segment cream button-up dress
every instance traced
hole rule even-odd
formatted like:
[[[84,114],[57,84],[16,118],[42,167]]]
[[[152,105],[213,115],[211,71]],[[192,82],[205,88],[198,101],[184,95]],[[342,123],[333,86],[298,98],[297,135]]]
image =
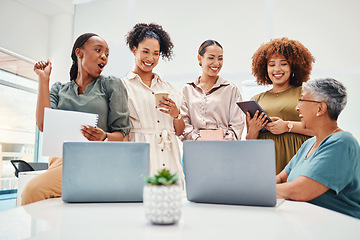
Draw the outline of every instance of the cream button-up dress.
[[[155,174],[161,169],[166,168],[173,173],[178,173],[179,178],[183,185],[184,181],[184,177],[181,160],[182,144],[176,135],[173,122],[174,120],[171,116],[158,110],[156,106],[155,97],[155,92],[164,90],[169,93],[169,97],[176,103],[178,108],[180,109],[180,96],[174,87],[169,83],[164,81],[155,73],[150,87],[144,84],[139,76],[133,72],[130,72],[126,77],[122,78],[124,84],[128,92],[128,104],[130,112],[130,116],[131,128],[129,136],[130,141],[137,142],[146,142],[150,144],[150,168],[149,173],[151,176]]]

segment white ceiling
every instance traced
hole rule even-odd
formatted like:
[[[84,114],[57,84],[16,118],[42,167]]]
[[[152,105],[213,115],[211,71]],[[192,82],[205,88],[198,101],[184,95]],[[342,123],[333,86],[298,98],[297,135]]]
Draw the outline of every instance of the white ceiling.
[[[91,2],[102,1],[104,0],[30,0],[32,1],[26,0],[15,0],[15,1],[32,9],[48,16],[52,16],[60,14],[69,14],[73,15],[74,13],[75,5],[90,3]]]
[[[26,0],[14,0],[17,2],[30,8],[43,14],[48,16],[52,16],[60,14],[69,14],[73,15],[74,13],[74,6],[75,6],[72,0],[30,0],[32,1]]]

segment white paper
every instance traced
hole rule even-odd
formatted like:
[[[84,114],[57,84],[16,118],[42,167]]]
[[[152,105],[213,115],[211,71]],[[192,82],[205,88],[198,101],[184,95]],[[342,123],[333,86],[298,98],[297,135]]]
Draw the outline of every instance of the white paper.
[[[45,108],[44,117],[43,135],[42,154],[44,156],[58,157],[62,157],[63,145],[64,141],[82,142],[89,141],[81,134],[81,126],[84,125],[97,126],[98,115],[96,114],[62,110],[57,109]]]

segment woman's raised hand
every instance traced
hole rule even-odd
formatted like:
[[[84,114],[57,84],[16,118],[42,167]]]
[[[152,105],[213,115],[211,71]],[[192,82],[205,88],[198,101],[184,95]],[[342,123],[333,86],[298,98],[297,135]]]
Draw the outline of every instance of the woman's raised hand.
[[[34,71],[39,77],[40,78],[47,78],[49,79],[51,72],[52,68],[52,64],[51,64],[50,60],[45,61],[41,61],[37,62],[34,66]]]

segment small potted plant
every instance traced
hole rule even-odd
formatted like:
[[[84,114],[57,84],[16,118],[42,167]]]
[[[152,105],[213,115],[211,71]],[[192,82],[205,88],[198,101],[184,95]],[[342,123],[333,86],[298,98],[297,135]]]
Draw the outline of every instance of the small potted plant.
[[[176,223],[180,218],[181,214],[182,198],[181,200],[182,190],[181,186],[177,184],[178,180],[177,174],[171,174],[169,170],[163,169],[156,174],[152,177],[147,177],[146,181],[148,184],[144,186],[143,196],[143,200],[145,209],[145,215],[147,220],[154,224],[172,224]]]

